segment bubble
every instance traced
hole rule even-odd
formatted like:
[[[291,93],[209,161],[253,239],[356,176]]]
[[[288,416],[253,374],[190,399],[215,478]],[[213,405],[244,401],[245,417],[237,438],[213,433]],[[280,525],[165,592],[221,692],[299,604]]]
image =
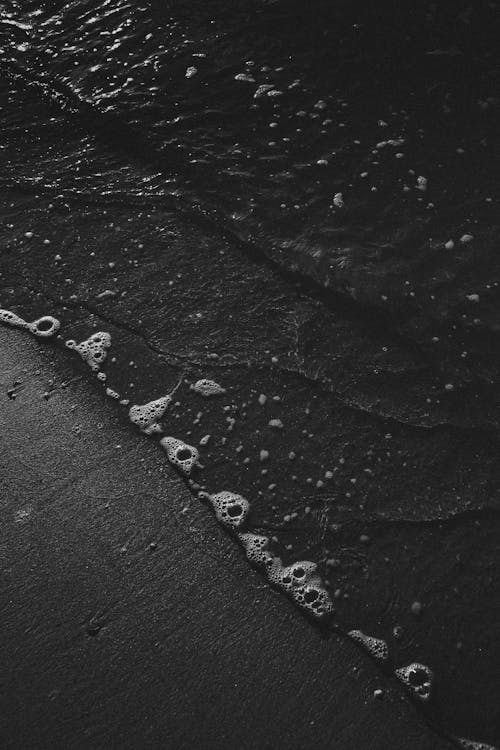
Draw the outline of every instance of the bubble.
[[[261,97],[274,88],[273,85],[269,84],[261,84],[257,89],[254,94],[253,98],[256,99]]]
[[[217,520],[226,527],[231,528],[238,528],[243,525],[250,509],[250,504],[245,498],[238,494],[226,491],[221,492],[208,497],[214,509]]]
[[[420,663],[415,662],[405,667],[400,668],[395,671],[395,674],[420,701],[424,702],[430,699],[432,687],[433,674],[429,667]]]
[[[199,454],[196,448],[183,442],[183,441],[173,437],[170,436],[160,439],[160,444],[164,449],[170,462],[183,473],[187,476],[190,476],[192,470],[199,458]]]
[[[269,576],[272,583],[285,590],[290,591],[306,583],[317,582],[321,583],[319,577],[316,575],[317,567],[316,563],[309,561],[300,561],[289,566],[283,566],[279,558],[275,558],[275,563],[270,571]]]
[[[41,317],[29,324],[29,330],[36,336],[42,338],[49,338],[56,334],[60,327],[60,321],[54,317],[49,315]]]
[[[248,532],[238,534],[238,538],[243,546],[244,547],[247,559],[253,564],[261,566],[271,566],[273,559],[273,557],[268,549],[269,543],[270,541],[268,537]]]
[[[111,346],[111,337],[109,333],[105,332],[98,332],[93,334],[87,339],[78,344],[73,339],[66,341],[66,346],[70,349],[75,350],[94,372],[98,371],[105,360],[107,356],[108,351]]]
[[[172,400],[171,395],[167,395],[142,405],[133,405],[129,411],[129,419],[135,425],[146,435],[150,435],[162,432],[162,429],[158,422],[164,414]]]
[[[28,323],[14,313],[10,311],[4,309],[0,309],[0,322],[16,327],[23,328],[28,328]]]
[[[463,750],[498,750],[498,748],[492,745],[485,743],[471,740],[466,738],[454,737],[454,740],[460,748],[463,748]]]
[[[334,612],[332,601],[319,576],[316,575],[317,565],[311,561],[300,561],[288,566],[284,566],[280,558],[275,557],[268,569],[268,574],[270,582],[287,593],[300,607],[316,618],[322,618]]]
[[[54,335],[60,329],[60,321],[54,317],[49,315],[41,317],[33,322],[29,323],[14,313],[8,310],[0,309],[0,322],[16,327],[29,330],[34,335],[41,338],[48,338]]]
[[[419,616],[421,613],[422,615],[423,607],[420,601],[414,601],[411,606],[410,610],[411,610],[412,614]]]
[[[191,385],[191,389],[203,396],[207,397],[225,394],[226,390],[221,386],[213,380],[206,379],[202,379]]]
[[[234,80],[238,81],[254,83],[255,79],[250,75],[244,73],[240,73],[240,74],[235,75]]]
[[[348,636],[353,640],[360,644],[374,659],[381,661],[385,661],[388,657],[388,648],[387,644],[384,640],[364,634],[361,630],[352,630],[348,632]]]

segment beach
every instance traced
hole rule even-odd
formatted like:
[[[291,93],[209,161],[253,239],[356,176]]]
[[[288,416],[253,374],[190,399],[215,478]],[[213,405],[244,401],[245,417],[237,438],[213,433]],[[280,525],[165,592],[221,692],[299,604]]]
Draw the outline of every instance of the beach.
[[[173,7],[58,3],[13,8],[1,16],[6,53],[2,62],[0,282],[2,382],[3,544],[6,688],[5,747],[327,748],[489,748],[500,736],[498,571],[500,379],[497,235],[498,118],[492,8],[353,8],[317,2],[314,13],[299,4],[239,1],[229,12],[222,2]],[[298,564],[325,610],[315,611],[286,577]],[[241,533],[258,535],[275,568],[246,559]],[[221,511],[221,492],[238,496],[241,524]],[[428,672],[428,693],[404,677],[411,665]],[[61,326],[48,337],[29,323],[49,314]],[[172,446],[190,449],[193,465],[176,460]],[[28,322],[15,331],[10,313]]]

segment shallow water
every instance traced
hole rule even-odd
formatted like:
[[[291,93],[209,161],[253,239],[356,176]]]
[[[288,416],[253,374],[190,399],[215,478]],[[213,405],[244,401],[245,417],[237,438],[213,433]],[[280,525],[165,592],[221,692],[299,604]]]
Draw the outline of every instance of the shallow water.
[[[196,479],[208,491],[231,490],[252,498],[252,529],[274,535],[285,561],[313,558],[329,584],[342,624],[389,640],[394,668],[417,660],[431,665],[438,677],[435,700],[427,713],[448,731],[495,740],[499,723],[494,645],[488,644],[495,587],[493,556],[498,530],[498,294],[497,227],[498,72],[493,60],[493,7],[413,10],[394,4],[364,10],[328,4],[253,3],[171,4],[77,3],[22,4],[5,18],[4,148],[1,183],[7,200],[3,213],[2,305],[32,318],[51,311],[63,321],[64,337],[81,341],[97,330],[111,331],[113,345],[106,364],[107,385],[138,405],[163,396],[185,375],[167,432],[200,447],[204,469]],[[207,401],[188,387],[201,378],[214,378],[228,393]],[[253,97],[263,83],[282,93]],[[423,617],[410,608],[422,600]]]

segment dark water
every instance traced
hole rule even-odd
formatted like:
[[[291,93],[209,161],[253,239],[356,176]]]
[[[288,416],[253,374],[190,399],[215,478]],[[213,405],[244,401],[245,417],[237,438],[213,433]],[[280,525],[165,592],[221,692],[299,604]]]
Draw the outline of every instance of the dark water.
[[[497,382],[499,362],[496,352],[498,260],[494,241],[498,233],[498,162],[499,72],[496,51],[499,12],[495,3],[426,3],[414,8],[405,3],[315,3],[241,2],[227,3],[25,3],[10,7],[2,24],[6,35],[4,70],[36,83],[71,112],[75,125],[132,158],[141,167],[133,185],[107,163],[98,179],[91,173],[92,147],[84,138],[72,164],[62,157],[52,188],[101,195],[173,196],[279,262],[391,318],[396,312],[398,327],[448,367],[458,381]],[[14,183],[23,180],[23,167],[16,163],[10,176]],[[473,242],[461,243],[463,235],[473,235]],[[47,185],[42,169],[37,181]],[[59,155],[49,154],[50,168]],[[467,296],[478,294],[479,306]],[[269,88],[255,99],[261,85]]]
[[[319,560],[344,622],[390,640],[397,666],[417,659],[431,664],[440,678],[429,718],[451,731],[495,741],[499,733],[497,644],[490,644],[496,588],[494,551],[498,541],[498,430],[500,423],[498,180],[499,115],[498,6],[494,3],[386,3],[246,2],[184,3],[57,2],[5,4],[2,18],[3,128],[6,141],[0,183],[7,198],[3,217],[4,247],[16,263],[3,263],[2,306],[24,302],[19,290],[41,293],[34,304],[46,313],[47,299],[83,339],[90,324],[108,329],[123,348],[108,377],[139,404],[184,373],[215,377],[235,396],[223,403],[197,404],[192,394],[183,393],[175,429],[195,444],[210,432],[204,479],[207,487],[227,486],[253,497],[254,527],[274,533],[284,555]],[[50,260],[41,263],[41,247],[18,238],[33,227],[50,241]],[[424,600],[425,618],[415,618],[409,609],[414,600]],[[285,424],[278,437],[267,426],[272,417]],[[273,459],[264,470],[257,457],[264,447]],[[119,288],[111,300],[96,301],[97,293]],[[262,392],[269,398],[264,409],[256,399]]]

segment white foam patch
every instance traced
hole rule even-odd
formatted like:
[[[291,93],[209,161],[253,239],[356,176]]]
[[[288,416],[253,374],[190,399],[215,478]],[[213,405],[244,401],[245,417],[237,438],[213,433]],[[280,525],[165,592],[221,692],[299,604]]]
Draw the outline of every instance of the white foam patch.
[[[348,632],[348,636],[353,640],[357,642],[374,658],[380,661],[386,661],[388,657],[388,647],[386,641],[365,634],[359,630],[352,630]]]
[[[60,321],[54,317],[49,315],[41,317],[33,322],[29,323],[29,329],[32,334],[40,338],[49,338],[55,335],[60,328]]]
[[[5,324],[25,329],[28,329],[28,323],[20,317],[14,313],[8,310],[0,309],[0,321]]]
[[[322,618],[334,612],[332,601],[320,578],[316,573],[317,569],[316,563],[309,561],[300,561],[284,567],[280,558],[274,558],[268,572],[269,580],[275,585],[288,593],[298,605],[316,618]]]
[[[134,405],[130,408],[129,413],[130,421],[140,429],[144,434],[149,435],[162,432],[162,429],[158,422],[162,417],[173,399],[170,395],[166,395],[143,405]]]
[[[66,346],[70,349],[75,350],[94,372],[98,371],[105,360],[107,356],[108,351],[111,346],[111,335],[107,332],[98,332],[93,334],[87,339],[78,344],[73,339],[66,341]]]
[[[238,494],[226,491],[224,491],[208,496],[215,513],[217,520],[223,525],[229,528],[239,528],[244,524],[250,508],[250,504],[245,498]]]
[[[288,591],[292,590],[295,587],[311,580],[312,577],[317,578],[316,574],[317,568],[316,563],[309,561],[300,561],[289,566],[283,566],[280,559],[275,557],[275,563],[269,574],[270,580],[276,585]]]
[[[271,84],[263,84],[258,87],[253,96],[254,100],[261,97],[265,95],[269,91],[273,89],[273,85]]]
[[[205,397],[209,397],[218,395],[222,395],[226,393],[225,389],[213,380],[205,379],[200,379],[195,383],[191,385],[191,389],[197,393]]]
[[[40,338],[49,338],[56,334],[60,327],[60,321],[54,317],[49,315],[43,316],[34,321],[29,323],[14,313],[8,310],[0,309],[0,322],[9,325],[30,331],[34,335]]]
[[[463,748],[463,750],[498,750],[497,747],[489,744],[464,738],[454,737],[454,740],[460,748]]]
[[[243,546],[244,547],[247,559],[253,564],[266,567],[271,566],[274,559],[268,548],[270,540],[265,536],[248,532],[238,534],[238,538]]]
[[[160,444],[167,454],[168,460],[186,476],[190,476],[192,470],[198,461],[199,455],[198,450],[194,447],[174,437],[168,436],[160,439]]]
[[[396,670],[395,674],[405,685],[420,701],[425,702],[429,700],[432,689],[433,674],[429,667],[420,663],[416,662]]]

